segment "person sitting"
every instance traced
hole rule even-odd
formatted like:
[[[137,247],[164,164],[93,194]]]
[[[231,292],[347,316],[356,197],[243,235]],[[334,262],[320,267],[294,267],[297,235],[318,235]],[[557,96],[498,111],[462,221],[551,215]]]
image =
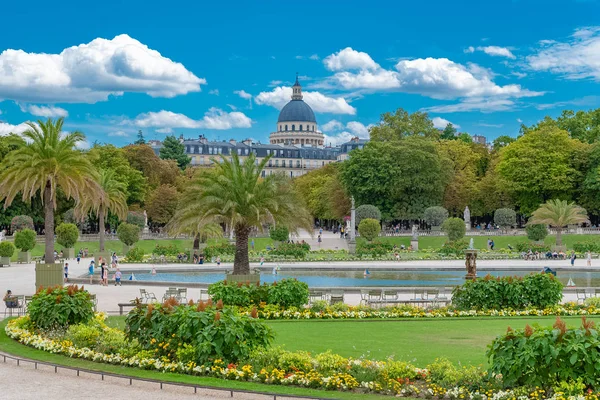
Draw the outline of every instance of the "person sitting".
[[[551,251],[547,251],[546,254],[546,259],[552,259],[553,255],[552,257],[552,253]]]
[[[18,301],[17,297],[12,295],[12,291],[8,289],[3,299],[7,308],[17,308],[18,306]]]

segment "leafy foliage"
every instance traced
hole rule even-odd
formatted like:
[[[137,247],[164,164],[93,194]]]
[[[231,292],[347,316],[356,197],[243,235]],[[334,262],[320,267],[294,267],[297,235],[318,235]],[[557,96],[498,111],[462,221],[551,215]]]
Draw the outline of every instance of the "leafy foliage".
[[[596,241],[586,241],[584,242],[577,242],[573,244],[573,250],[578,253],[585,253],[588,251],[596,253],[600,252],[600,243]]]
[[[280,242],[284,242],[288,240],[289,238],[289,230],[284,226],[276,226],[278,227],[274,227],[269,230],[269,235],[272,240]]]
[[[204,254],[208,259],[222,255],[234,255],[236,250],[236,246],[227,242],[221,242],[214,245],[207,246],[204,250]]]
[[[596,366],[600,360],[600,338],[594,323],[583,317],[581,327],[576,329],[568,328],[564,322],[558,316],[555,323],[552,327],[527,326],[523,329],[514,330],[509,327],[506,334],[498,337],[490,345],[487,354],[490,361],[490,372],[494,374],[502,374],[503,383],[507,386],[524,385],[531,387],[547,387],[556,383],[581,380],[584,384],[596,389],[600,386]]]
[[[139,262],[143,261],[144,255],[144,251],[138,247],[134,247],[129,250],[126,255],[127,261],[132,262]]]
[[[12,218],[11,223],[11,230],[13,233],[24,229],[28,229],[32,230],[34,229],[34,225],[33,220],[30,216],[26,215],[19,215]]]
[[[151,194],[146,204],[148,217],[153,223],[160,224],[166,224],[172,218],[176,211],[180,195],[176,188],[171,185],[159,185]]]
[[[355,211],[356,217],[356,224],[359,225],[362,220],[367,218],[374,219],[380,222],[381,218],[381,213],[379,209],[375,206],[369,204],[365,204],[357,207]]]
[[[378,237],[381,230],[380,224],[378,220],[370,218],[365,218],[359,223],[358,230],[361,236],[370,242],[374,240],[377,236]]]
[[[446,234],[448,236],[448,240],[452,242],[461,239],[465,236],[466,230],[465,222],[459,218],[448,218],[442,225],[442,229]]]
[[[511,227],[516,225],[516,213],[514,210],[507,208],[497,209],[494,213],[494,223],[499,226],[503,229],[507,229]]]
[[[512,309],[519,310],[531,307],[541,309],[555,305],[561,301],[563,285],[551,274],[538,273],[529,275],[525,277],[499,277],[495,278],[489,275],[483,278],[467,281],[461,286],[456,287],[453,292],[452,301],[457,308],[463,310],[489,310]]]
[[[121,223],[117,229],[117,233],[119,240],[128,246],[132,246],[139,241],[140,230],[139,226],[133,224],[125,223]]]
[[[126,222],[130,224],[133,224],[141,228],[145,228],[145,218],[142,212],[134,211],[129,211],[126,218]]]
[[[12,257],[15,251],[15,246],[10,242],[4,241],[0,243],[0,257]]]
[[[298,259],[304,259],[310,250],[310,245],[306,243],[282,243],[274,249],[269,252],[269,254],[285,256],[292,256]]]
[[[240,306],[260,305],[261,302],[279,306],[283,308],[296,307],[301,307],[308,303],[308,299],[309,293],[307,284],[295,279],[283,279],[270,284],[246,284],[227,281],[220,281],[210,285],[208,292],[212,299],[216,301],[221,300],[225,305]]]
[[[197,305],[152,304],[147,307],[138,306],[129,313],[126,320],[126,336],[131,340],[137,340],[144,349],[155,351],[158,356],[164,356],[184,362],[194,362],[199,365],[211,364],[218,359],[228,362],[235,362],[248,357],[251,351],[261,347],[267,347],[273,339],[272,330],[260,320],[240,314],[233,308],[224,308],[202,302]]]
[[[532,252],[536,252],[536,251],[544,253],[550,250],[550,246],[545,244],[540,244],[529,242],[518,242],[515,246],[516,250],[520,252],[528,252],[530,249]]]
[[[314,218],[323,219],[329,219],[341,221],[343,217],[349,214],[351,206],[350,199],[340,179],[340,168],[338,163],[330,163],[321,168],[309,172],[293,180],[294,187],[306,204],[309,211]]]
[[[468,244],[466,240],[456,240],[454,241],[447,242],[442,245],[439,251],[440,254],[449,255],[455,255],[457,256],[464,255],[464,250],[468,249]]]
[[[63,223],[56,228],[56,232],[57,242],[61,245],[66,248],[73,248],[79,237],[79,230],[75,224]]]
[[[544,240],[548,234],[548,230],[545,224],[529,224],[526,226],[526,230],[528,239],[536,241]]]
[[[60,286],[54,287],[50,287],[46,289],[40,288],[33,298],[28,304],[28,313],[35,328],[44,331],[61,328],[64,329],[71,325],[89,322],[93,317],[93,304],[87,291],[85,291],[83,285],[80,289],[76,284],[64,287]]]
[[[438,139],[440,135],[439,131],[435,128],[427,113],[417,112],[411,114],[399,107],[394,113],[387,112],[381,115],[379,124],[370,128],[370,136],[372,141],[398,141],[401,139],[409,137],[423,137],[431,139]]]
[[[429,207],[424,211],[423,218],[429,226],[441,226],[445,221],[448,217],[448,211],[444,207],[438,206],[432,206],[434,207]]]
[[[557,228],[556,243],[557,246],[562,245],[562,238],[561,234],[562,228],[572,224],[577,224],[588,221],[587,211],[571,202],[564,200],[553,199],[548,201],[533,212],[532,216],[528,222],[528,224],[542,224],[551,226]]]
[[[356,251],[359,256],[371,255],[375,257],[383,256],[388,253],[392,251],[393,247],[392,243],[386,242],[380,242],[377,241],[368,243],[359,242],[357,246]]]
[[[176,137],[171,135],[166,137],[163,141],[162,146],[160,150],[160,158],[165,159],[175,160],[180,169],[184,169],[188,166],[191,161],[190,157],[185,154],[185,147]]]
[[[176,256],[180,253],[180,249],[175,245],[174,244],[168,245],[162,245],[158,244],[152,249],[152,254],[160,256]]]
[[[14,241],[15,247],[19,249],[24,252],[31,250],[35,247],[37,235],[36,232],[30,229],[24,229],[18,231],[14,236]]]

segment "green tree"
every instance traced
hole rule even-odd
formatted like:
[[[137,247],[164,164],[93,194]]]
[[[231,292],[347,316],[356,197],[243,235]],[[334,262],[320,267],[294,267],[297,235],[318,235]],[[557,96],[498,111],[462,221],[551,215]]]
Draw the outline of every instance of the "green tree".
[[[138,130],[136,142],[135,140],[134,144],[137,145],[142,145],[146,144],[146,141],[143,134],[142,130]]]
[[[564,110],[556,120],[547,116],[540,122],[529,127],[522,125],[521,131],[524,135],[544,127],[557,127],[568,132],[571,138],[580,140],[585,143],[596,143],[600,138],[600,108],[587,111],[580,110],[576,112],[571,110]]]
[[[139,241],[140,231],[140,227],[136,225],[127,223],[121,223],[117,229],[117,233],[119,240],[128,246],[132,246]]]
[[[181,173],[176,161],[172,160],[163,160],[157,156],[153,149],[147,145],[129,145],[122,149],[131,167],[141,172],[147,180],[149,185],[154,188],[162,184],[176,185],[178,179]]]
[[[161,185],[152,192],[146,204],[148,218],[155,224],[165,224],[169,222],[175,213],[178,203],[180,195],[175,187],[171,185]]]
[[[428,225],[438,227],[442,225],[449,216],[448,210],[443,207],[439,206],[432,206],[434,207],[429,207],[424,211],[423,218]]]
[[[88,199],[99,199],[99,187],[95,180],[96,173],[90,162],[76,146],[85,140],[85,136],[80,132],[76,131],[69,133],[62,132],[64,118],[54,120],[38,121],[37,124],[28,123],[29,128],[22,134],[23,138],[12,138],[17,149],[9,153],[5,159],[0,174],[0,198],[5,198],[4,207],[8,207],[20,192],[24,201],[34,198],[37,192],[42,193],[44,208],[45,238],[45,261],[54,260],[54,213],[57,203],[57,192],[60,187],[67,198],[71,198],[78,202]]]
[[[581,178],[581,174],[574,165],[574,156],[582,144],[578,141],[570,138],[568,133],[555,127],[543,127],[529,132],[500,151],[500,160],[497,166],[498,173],[504,178],[503,184],[511,191],[522,213],[527,214],[533,211],[542,203],[552,198],[561,198],[570,199],[577,185]]]
[[[441,137],[439,138],[447,140],[452,140],[456,139],[457,130],[456,129],[453,125],[452,123],[448,123],[442,132]]]
[[[365,238],[369,242],[373,241],[374,239],[378,237],[381,230],[380,224],[378,220],[371,218],[364,218],[358,226],[358,230],[361,237]]]
[[[517,139],[507,135],[501,135],[494,139],[492,143],[492,148],[494,151],[498,151],[502,148],[503,148],[516,141]]]
[[[300,227],[312,230],[312,219],[291,184],[290,179],[281,174],[273,174],[261,179],[261,174],[271,157],[266,157],[257,164],[255,156],[252,152],[245,160],[240,160],[236,153],[230,159],[222,155],[219,161],[215,160],[213,169],[206,173],[199,175],[191,184],[186,196],[189,201],[184,207],[195,211],[202,226],[211,223],[226,224],[233,227],[236,243],[236,251],[234,261],[233,274],[249,274],[248,239],[251,229],[263,229],[264,224],[274,224],[284,226],[293,231]]]
[[[381,211],[383,220],[396,219],[415,219],[421,217],[426,207],[441,204],[446,179],[434,141],[419,137],[408,137],[400,141],[392,142],[369,142],[363,149],[352,151],[350,158],[341,165],[341,179],[349,194],[353,196],[358,204],[370,204],[375,206]]]
[[[76,225],[67,223],[63,223],[58,225],[56,229],[57,242],[61,245],[66,248],[73,248],[77,241],[79,237],[79,231]],[[51,258],[53,260],[53,254]]]
[[[294,187],[305,202],[308,209],[314,218],[330,220],[342,220],[344,216],[349,214],[351,205],[350,200],[343,185],[340,180],[340,171],[339,164],[335,163],[331,163],[323,167],[309,172],[293,180]]]
[[[588,221],[588,218],[586,210],[575,204],[564,200],[553,199],[540,206],[532,215],[528,222],[528,225],[538,224],[549,225],[557,230],[556,239],[556,246],[562,246],[562,229],[569,225],[582,223]]]
[[[127,214],[126,221],[127,223],[136,225],[141,228],[145,228],[145,218],[142,212],[136,211],[129,211]]]
[[[454,242],[461,239],[465,236],[466,230],[465,222],[459,218],[447,218],[442,225],[442,230],[447,234],[449,242]]]
[[[5,241],[0,243],[0,257],[5,257],[9,258],[13,256],[15,250],[15,246],[10,242]]]
[[[160,151],[160,158],[165,159],[175,160],[177,164],[183,171],[191,161],[190,157],[185,154],[185,146],[174,136],[167,136],[163,142]]]
[[[494,214],[494,223],[499,226],[503,229],[506,230],[511,227],[516,225],[516,212],[509,208],[502,208],[496,210]]]
[[[289,230],[284,226],[276,226],[278,227],[274,227],[269,230],[269,234],[271,239],[278,242],[284,242],[288,240],[289,238]]]
[[[24,229],[28,229],[33,230],[34,226],[33,219],[27,215],[19,215],[14,217],[13,217],[11,221],[11,230],[13,233]]]
[[[530,224],[526,226],[527,237],[531,240],[537,241],[544,240],[548,234],[548,230],[545,224]]]
[[[99,223],[99,251],[105,251],[105,223],[108,216],[109,212],[116,216],[120,220],[126,219],[128,211],[125,192],[126,188],[124,184],[116,178],[114,170],[108,169],[100,170],[98,182],[100,190],[94,197],[98,196],[98,201],[92,201],[92,199],[82,201],[75,211],[77,216],[81,219],[85,218],[91,210],[97,215]]]
[[[30,229],[24,229],[19,231],[14,234],[14,241],[15,247],[19,249],[23,252],[26,252],[33,249],[36,244],[36,236],[37,238],[36,232]]]
[[[461,133],[455,138],[459,141],[469,144],[473,143],[473,139],[470,134],[464,132],[462,133]]]
[[[364,204],[357,207],[355,211],[356,217],[356,224],[360,224],[363,219],[370,218],[379,221],[381,220],[381,213],[379,209],[375,206],[367,204]]]
[[[440,136],[440,133],[434,126],[427,113],[417,112],[411,114],[399,107],[393,114],[388,112],[381,115],[379,124],[370,129],[370,136],[372,141],[394,141],[411,136],[419,136],[437,140]]]

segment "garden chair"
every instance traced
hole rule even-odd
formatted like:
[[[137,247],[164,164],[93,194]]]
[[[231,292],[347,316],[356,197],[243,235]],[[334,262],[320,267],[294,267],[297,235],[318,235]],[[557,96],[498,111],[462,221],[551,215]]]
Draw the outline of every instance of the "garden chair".
[[[330,296],[330,304],[332,305],[338,303],[344,303],[344,291],[342,290],[332,290]]]
[[[576,289],[576,293],[577,303],[581,302],[583,304],[585,301],[587,297],[587,295],[585,289]]]
[[[177,300],[181,303],[187,302],[187,288],[179,288],[178,291]]]
[[[94,312],[95,311],[97,311],[97,303],[98,303],[97,299],[97,295],[95,294],[90,294],[90,300],[92,301],[93,305]]]
[[[368,304],[371,305],[381,305],[382,301],[382,291],[380,290],[370,290],[368,293]]]
[[[316,301],[323,300],[327,299],[326,298],[326,295],[324,291],[316,290],[311,289],[309,292],[309,303],[312,304]]]
[[[384,290],[382,296],[382,302],[388,304],[394,304],[399,302],[399,296],[397,291],[393,290]]]
[[[157,299],[154,293],[150,292],[148,292],[144,289],[139,288],[142,302],[146,303],[151,302],[157,302]]]
[[[177,299],[179,294],[178,289],[176,288],[168,288],[164,295],[163,296],[162,300],[163,302],[173,297]]]
[[[367,305],[369,304],[369,291],[367,290],[361,290],[360,293],[361,299],[359,304],[362,305],[364,304]]]
[[[24,296],[20,295],[14,295],[9,298],[10,299],[5,301],[5,307],[4,318],[8,314],[11,318],[16,310],[17,316],[20,316],[22,311],[24,314]]]

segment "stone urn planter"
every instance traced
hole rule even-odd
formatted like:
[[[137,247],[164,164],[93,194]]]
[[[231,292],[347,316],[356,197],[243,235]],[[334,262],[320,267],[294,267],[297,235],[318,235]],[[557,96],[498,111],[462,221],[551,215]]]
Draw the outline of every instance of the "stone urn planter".
[[[5,266],[10,266],[11,258],[9,257],[0,257],[0,265]]]
[[[73,248],[63,248],[63,254],[65,259],[74,259],[75,257],[75,249]]]
[[[26,251],[24,252],[22,251],[18,253],[18,262],[21,263],[30,263],[32,258],[31,253],[30,251]]]
[[[43,287],[62,286],[64,283],[64,272],[62,264],[56,264],[36,263],[35,268],[35,288]]]

